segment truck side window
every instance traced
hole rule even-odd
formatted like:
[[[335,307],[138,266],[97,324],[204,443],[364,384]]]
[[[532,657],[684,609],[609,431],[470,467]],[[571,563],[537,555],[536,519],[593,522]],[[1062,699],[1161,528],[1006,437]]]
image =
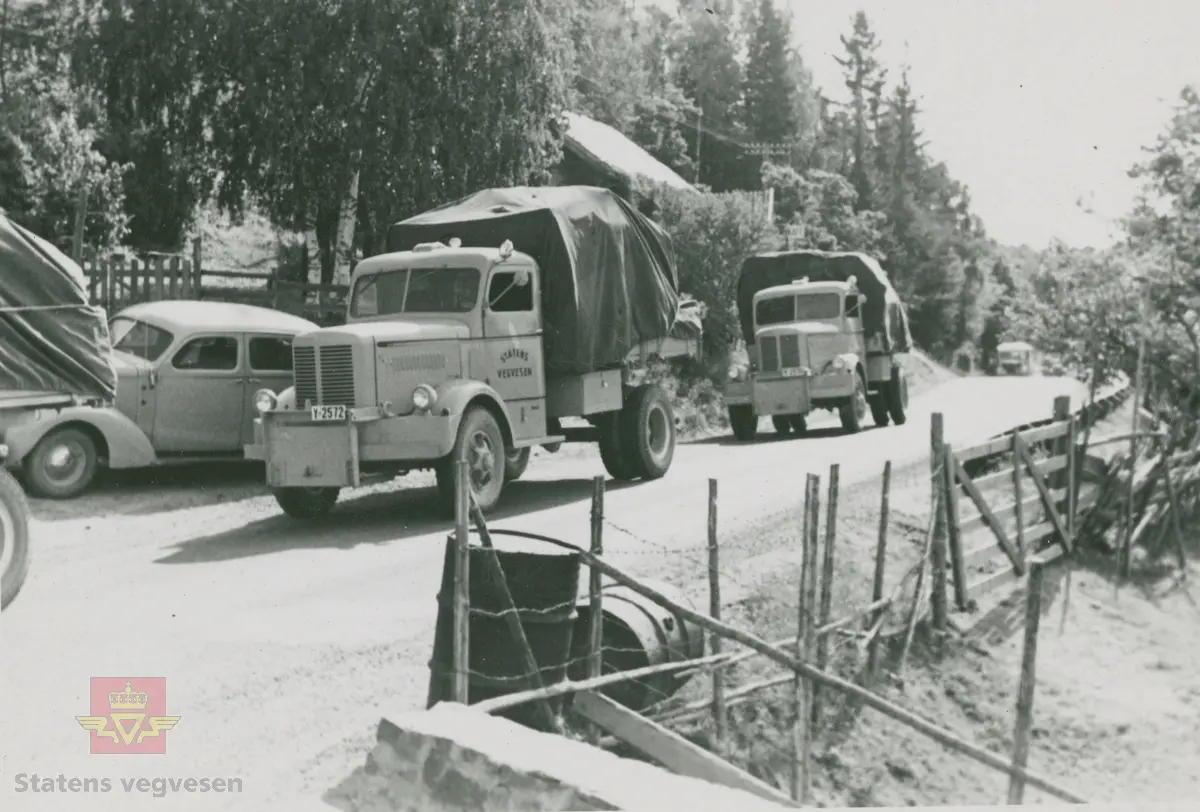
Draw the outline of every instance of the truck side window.
[[[498,272],[492,276],[488,291],[488,300],[491,310],[497,312],[528,312],[533,310],[533,289],[532,278],[524,287],[515,285],[516,277],[515,272]]]

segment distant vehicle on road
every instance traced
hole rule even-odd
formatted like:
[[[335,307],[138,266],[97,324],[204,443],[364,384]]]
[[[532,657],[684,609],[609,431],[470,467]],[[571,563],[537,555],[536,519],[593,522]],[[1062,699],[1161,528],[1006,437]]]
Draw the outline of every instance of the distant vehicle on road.
[[[1027,341],[1010,341],[1001,343],[997,347],[997,353],[1001,370],[1007,375],[1030,375],[1033,371],[1034,349]]]
[[[876,425],[905,424],[908,401],[908,383],[902,360],[912,346],[904,307],[879,263],[864,254],[806,250],[764,254],[748,258],[742,266],[737,293],[743,336],[751,359],[749,370],[733,369],[724,393],[734,436],[741,441],[754,441],[760,416],[770,416],[778,434],[807,432],[807,415],[818,408],[837,412],[845,432],[859,432],[869,410]]]
[[[243,458],[243,446],[253,440],[254,394],[263,387],[286,388],[292,383],[292,340],[296,335],[318,329],[315,323],[283,312],[249,305],[216,302],[171,300],[137,304],[120,311],[109,323],[117,380],[116,397],[111,407],[70,406],[30,410],[8,425],[5,437],[13,463],[19,463],[27,489],[35,496],[62,499],[77,496],[89,487],[101,466],[120,469]]]

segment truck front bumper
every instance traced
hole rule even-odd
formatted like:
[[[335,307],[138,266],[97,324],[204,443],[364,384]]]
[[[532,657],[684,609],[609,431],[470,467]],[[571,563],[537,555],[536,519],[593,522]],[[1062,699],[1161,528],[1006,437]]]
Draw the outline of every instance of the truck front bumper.
[[[244,447],[245,458],[265,462],[267,484],[271,487],[356,487],[361,485],[364,466],[377,467],[395,464],[397,468],[407,468],[429,463],[451,453],[461,415],[418,414],[403,416],[384,416],[377,408],[348,410],[346,420],[314,422],[307,412],[283,410],[266,413],[254,421],[255,442]]]
[[[812,376],[787,378],[755,379],[753,383],[753,403],[755,414],[763,416],[807,414],[815,408],[824,408],[853,395],[855,372],[838,370]]]

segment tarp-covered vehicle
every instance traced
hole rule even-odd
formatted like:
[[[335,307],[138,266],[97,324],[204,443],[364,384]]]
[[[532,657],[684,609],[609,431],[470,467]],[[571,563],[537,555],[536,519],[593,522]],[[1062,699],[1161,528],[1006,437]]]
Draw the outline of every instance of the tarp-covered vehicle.
[[[78,403],[110,402],[116,394],[116,376],[112,363],[109,335],[104,311],[89,304],[82,269],[53,246],[0,214],[0,458],[11,467],[4,436],[12,426]],[[0,470],[0,558],[4,563],[0,592],[0,605],[6,606],[21,588],[28,568],[28,508],[23,492],[7,470]]]
[[[360,262],[352,277],[346,325],[300,335],[293,344],[295,387],[282,393],[262,392],[255,444],[246,448],[247,458],[265,460],[268,481],[285,513],[298,517],[320,515],[331,509],[341,489],[419,469],[433,468],[445,504],[454,502],[456,461],[468,462],[472,494],[485,511],[498,501],[504,483],[523,474],[532,446],[554,449],[565,440],[598,441],[605,468],[617,479],[660,478],[672,463],[675,445],[674,413],[667,395],[644,379],[649,360],[699,355],[701,309],[680,294],[672,244],[663,230],[614,193],[597,187],[575,187],[489,189],[391,226],[387,252]],[[563,427],[562,418],[585,417],[592,427]]]
[[[777,432],[801,434],[807,430],[807,415],[814,409],[836,410],[846,431],[858,432],[869,409],[877,426],[905,423],[909,392],[902,358],[913,347],[904,306],[878,261],[862,253],[801,250],[754,255],[744,261],[738,281],[737,300],[742,331],[751,363],[749,370],[733,370],[724,392],[735,437],[752,441],[760,416],[771,416]]]

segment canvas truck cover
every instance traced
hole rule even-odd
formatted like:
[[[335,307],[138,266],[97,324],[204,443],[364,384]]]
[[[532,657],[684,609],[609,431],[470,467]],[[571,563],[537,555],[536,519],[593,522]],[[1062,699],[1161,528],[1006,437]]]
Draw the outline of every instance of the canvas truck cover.
[[[104,309],[89,305],[83,272],[78,265],[49,243],[0,214],[0,396],[6,391],[49,391],[90,399],[112,400],[116,394],[116,375],[112,363],[110,338]]]
[[[863,328],[866,336],[880,335],[886,352],[909,352],[913,347],[904,306],[883,269],[875,259],[857,252],[829,252],[813,250],[797,250],[751,256],[744,261],[738,281],[737,302],[743,337],[748,345],[754,345],[753,298],[760,290],[789,283],[807,277],[810,282],[836,281],[844,282],[854,275],[859,289],[867,298],[863,308]]]
[[[388,231],[388,251],[406,251],[423,242],[446,242],[456,236],[465,247],[498,247],[506,240],[538,262],[541,272],[545,364],[548,374],[581,374],[620,365],[630,351],[642,342],[674,336],[699,339],[701,326],[698,308],[686,304],[680,294],[673,247],[667,233],[615,193],[595,186],[491,188],[395,224]]]

